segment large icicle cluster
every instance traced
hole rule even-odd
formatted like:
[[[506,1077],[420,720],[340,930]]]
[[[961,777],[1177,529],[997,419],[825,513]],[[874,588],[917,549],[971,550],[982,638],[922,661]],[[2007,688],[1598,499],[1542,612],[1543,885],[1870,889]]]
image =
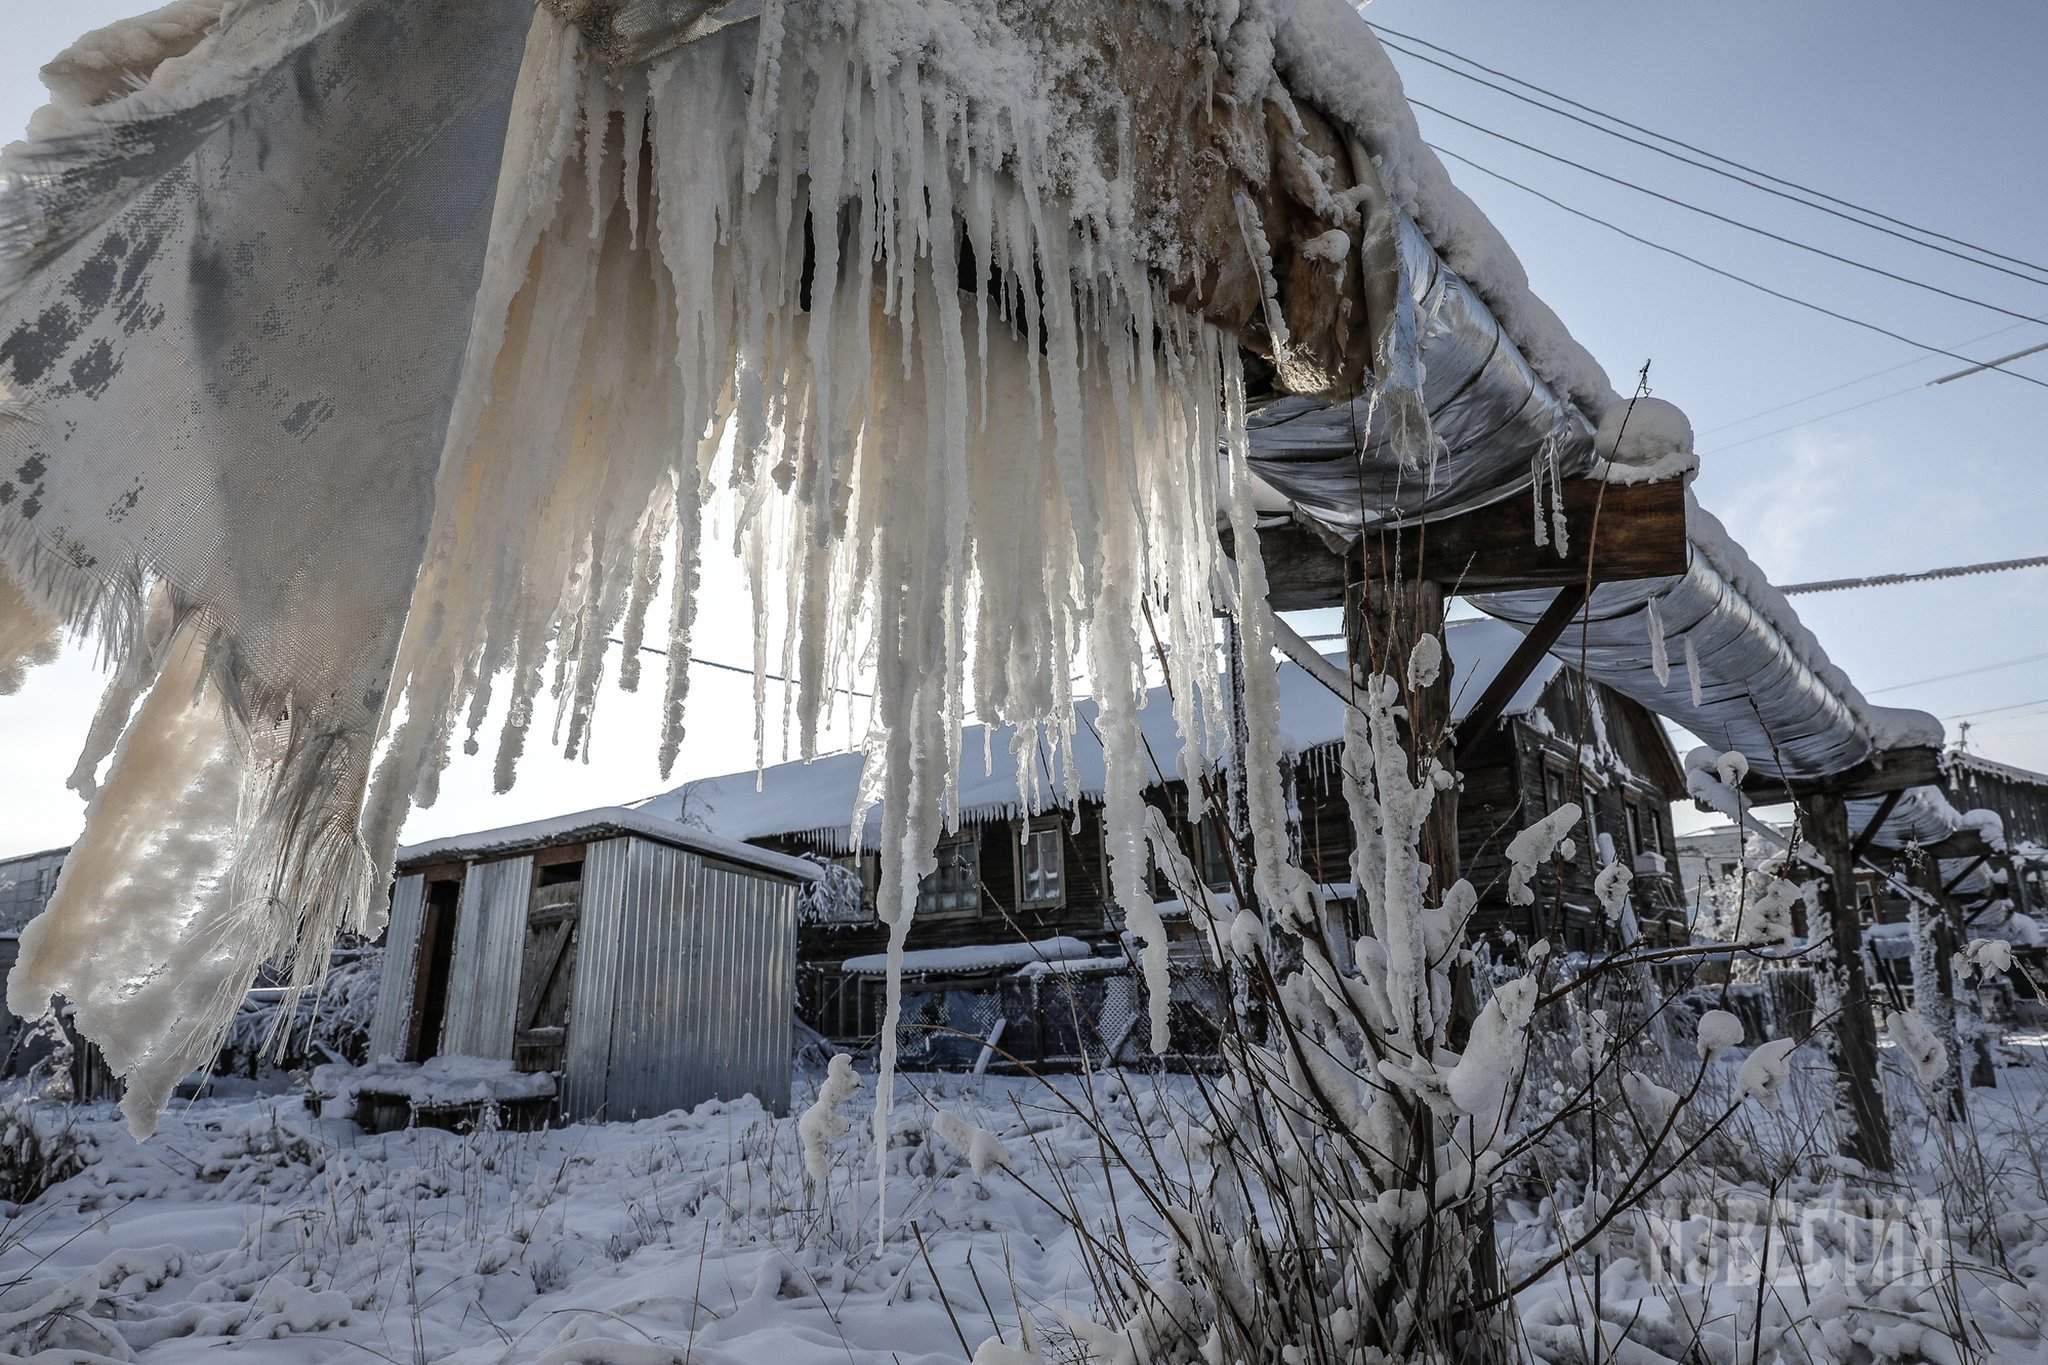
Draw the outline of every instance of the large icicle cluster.
[[[543,14],[534,27],[519,90],[474,335],[438,484],[436,521],[395,680],[404,697],[373,791],[374,848],[388,852],[409,803],[427,803],[460,731],[472,745],[497,688],[512,694],[497,746],[499,786],[510,784],[538,708],[552,698],[560,740],[572,753],[586,742],[611,635],[641,641],[662,574],[671,577],[663,764],[680,744],[703,508],[722,497],[755,592],[758,666],[774,656],[802,688],[784,722],[809,757],[837,688],[871,667],[876,701],[856,832],[870,803],[882,806],[880,907],[899,955],[942,827],[958,817],[951,789],[964,717],[1017,725],[1020,744],[1067,743],[1075,723],[1069,662],[1085,658],[1107,755],[1110,870],[1120,904],[1150,905],[1141,792],[1149,777],[1136,718],[1151,641],[1139,635],[1147,601],[1182,679],[1174,700],[1189,759],[1204,763],[1217,721],[1209,664],[1220,448],[1243,503],[1243,398],[1234,343],[1159,295],[1140,259],[1075,216],[1042,174],[1050,135],[1034,105],[989,102],[917,58],[945,36],[893,31],[882,7],[801,7],[763,17],[758,48],[750,31],[700,42],[651,67],[606,74],[585,59],[575,35]],[[888,1107],[898,985],[891,974],[880,1110]],[[1164,944],[1146,945],[1155,994],[1164,1002]]]

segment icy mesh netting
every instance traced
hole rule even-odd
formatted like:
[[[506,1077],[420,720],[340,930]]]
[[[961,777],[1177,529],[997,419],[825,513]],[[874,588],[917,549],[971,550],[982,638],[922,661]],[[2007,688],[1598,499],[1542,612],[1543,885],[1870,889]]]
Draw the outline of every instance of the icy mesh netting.
[[[58,992],[129,1083],[128,1114],[146,1130],[175,1080],[210,1051],[260,960],[296,953],[302,980],[318,976],[337,924],[366,925],[383,890],[357,821],[391,660],[404,622],[484,243],[527,6],[516,0],[369,0],[321,6],[191,0],[85,39],[50,68],[53,101],[0,163],[0,384],[21,406],[21,420],[0,420],[0,565],[23,594],[0,593],[0,644],[29,613],[96,635],[117,672],[74,783],[87,793],[103,758],[113,759],[49,908],[26,932],[8,996],[16,1013],[41,1014]]]
[[[662,762],[680,744],[703,505],[723,497],[755,590],[758,665],[775,652],[802,687],[783,719],[808,755],[836,687],[871,669],[876,703],[855,830],[881,805],[882,908],[898,954],[951,797],[966,712],[1061,748],[1074,731],[1070,664],[1084,658],[1108,757],[1110,874],[1120,904],[1150,907],[1141,790],[1151,773],[1138,730],[1150,607],[1176,676],[1177,766],[1206,761],[1222,728],[1209,660],[1218,507],[1252,544],[1242,383],[1232,340],[1164,300],[1114,224],[1055,195],[1078,149],[1049,106],[1024,34],[957,31],[921,5],[767,8],[762,25],[692,44],[653,66],[606,75],[545,12],[363,0],[306,28],[293,5],[254,6],[158,76],[197,64],[237,107],[178,116],[192,170],[151,181],[111,223],[47,258],[5,316],[16,378],[47,411],[19,456],[47,470],[33,518],[8,505],[9,562],[73,621],[100,623],[123,661],[96,744],[110,740],[136,697],[177,722],[123,738],[85,840],[10,986],[17,1009],[63,991],[130,1080],[130,1118],[146,1128],[169,1085],[208,1047],[256,962],[296,939],[310,981],[338,918],[364,926],[406,810],[428,800],[459,731],[473,744],[494,690],[510,690],[510,720],[496,740],[499,784],[509,784],[544,692],[571,753],[585,744],[611,633],[638,644],[664,575],[673,582]],[[1261,881],[1285,876],[1284,806],[1256,731],[1250,768]],[[468,79],[414,91],[400,78],[430,25],[437,54],[461,49]],[[1237,582],[1249,657],[1269,658],[1258,555]],[[1163,1002],[1164,936],[1153,934],[1145,965]],[[351,156],[323,140],[346,107]],[[364,760],[379,737],[385,746],[362,804]],[[151,813],[173,791],[191,818]],[[121,433],[155,433],[137,461]],[[507,116],[499,70],[520,72]],[[487,235],[477,210],[498,170]],[[23,381],[22,348],[47,360]]]

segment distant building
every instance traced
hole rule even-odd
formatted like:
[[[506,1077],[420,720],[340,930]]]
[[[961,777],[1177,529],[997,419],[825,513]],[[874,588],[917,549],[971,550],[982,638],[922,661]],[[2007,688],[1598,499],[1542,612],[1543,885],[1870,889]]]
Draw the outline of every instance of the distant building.
[[[958,787],[960,830],[939,842],[937,871],[923,884],[905,958],[904,1057],[934,1063],[970,1063],[999,1028],[1002,1052],[1037,1064],[1112,1059],[1139,1046],[1143,983],[1127,962],[1123,913],[1111,898],[1101,808],[1105,760],[1090,727],[1082,725],[1064,762],[1046,747],[1018,746],[1010,729],[964,731]],[[1660,724],[1639,705],[1597,684],[1587,696],[1576,675],[1546,656],[1465,763],[1459,808],[1460,870],[1483,895],[1469,932],[1551,938],[1561,949],[1592,950],[1615,939],[1593,896],[1593,878],[1605,863],[1625,859],[1635,871],[1634,914],[1647,940],[1684,941],[1684,903],[1671,873],[1670,802],[1683,793],[1682,771]],[[872,1037],[882,1023],[886,928],[874,911],[880,871],[873,817],[857,855],[847,841],[863,759],[851,752],[694,782],[639,808],[771,849],[837,863],[842,894],[811,901],[800,931],[799,1002],[806,1023],[831,1040],[853,1043]],[[1340,785],[1345,704],[1294,664],[1279,668],[1281,724],[1299,864],[1323,884],[1333,937],[1347,942],[1365,930],[1350,875],[1351,823]],[[1170,1015],[1175,1050],[1198,1050],[1221,1010],[1207,939],[1174,889],[1154,872],[1152,894],[1169,931],[1175,998]],[[1569,800],[1592,814],[1561,882],[1548,866],[1538,875],[1534,907],[1508,905],[1503,848],[1516,831]],[[1463,719],[1521,640],[1516,629],[1488,618],[1448,626],[1455,719]],[[1212,902],[1229,906],[1229,860],[1209,821],[1188,827],[1186,787],[1177,777],[1156,782],[1146,793],[1191,850]],[[1170,768],[1178,751],[1165,689],[1156,689],[1139,716],[1153,754]],[[1079,804],[1033,812],[1020,808],[1019,761],[1048,800],[1059,801],[1071,768]]]
[[[1987,809],[1998,815],[2017,884],[2015,897],[2017,911],[2032,916],[2048,915],[2048,775],[2006,764],[1963,750],[1948,753],[1942,787],[1952,804],[1960,810]]]
[[[0,859],[0,940],[11,942],[49,901],[64,861],[70,850],[69,846]],[[10,966],[13,954],[8,948],[7,957]]]

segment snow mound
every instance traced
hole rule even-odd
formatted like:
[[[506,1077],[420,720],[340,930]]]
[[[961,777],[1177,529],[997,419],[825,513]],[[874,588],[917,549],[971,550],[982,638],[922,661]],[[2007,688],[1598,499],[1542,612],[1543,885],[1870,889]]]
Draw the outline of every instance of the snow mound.
[[[1605,463],[1601,476],[1609,483],[1631,484],[1662,481],[1690,474],[1698,468],[1692,425],[1681,410],[1667,401],[1648,396],[1610,406],[1602,417],[1595,435],[1596,456]]]

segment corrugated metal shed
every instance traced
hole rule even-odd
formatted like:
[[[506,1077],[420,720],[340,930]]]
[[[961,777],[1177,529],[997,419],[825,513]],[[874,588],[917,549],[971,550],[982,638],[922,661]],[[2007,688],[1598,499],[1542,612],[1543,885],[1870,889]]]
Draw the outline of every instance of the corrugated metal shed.
[[[595,811],[402,851],[371,1048],[375,1056],[399,1061],[458,1055],[516,1062],[522,1069],[558,1071],[560,1119],[630,1119],[751,1093],[778,1114],[789,1106],[798,893],[815,871],[799,860],[711,838],[638,812]],[[435,920],[453,905],[453,937]]]

